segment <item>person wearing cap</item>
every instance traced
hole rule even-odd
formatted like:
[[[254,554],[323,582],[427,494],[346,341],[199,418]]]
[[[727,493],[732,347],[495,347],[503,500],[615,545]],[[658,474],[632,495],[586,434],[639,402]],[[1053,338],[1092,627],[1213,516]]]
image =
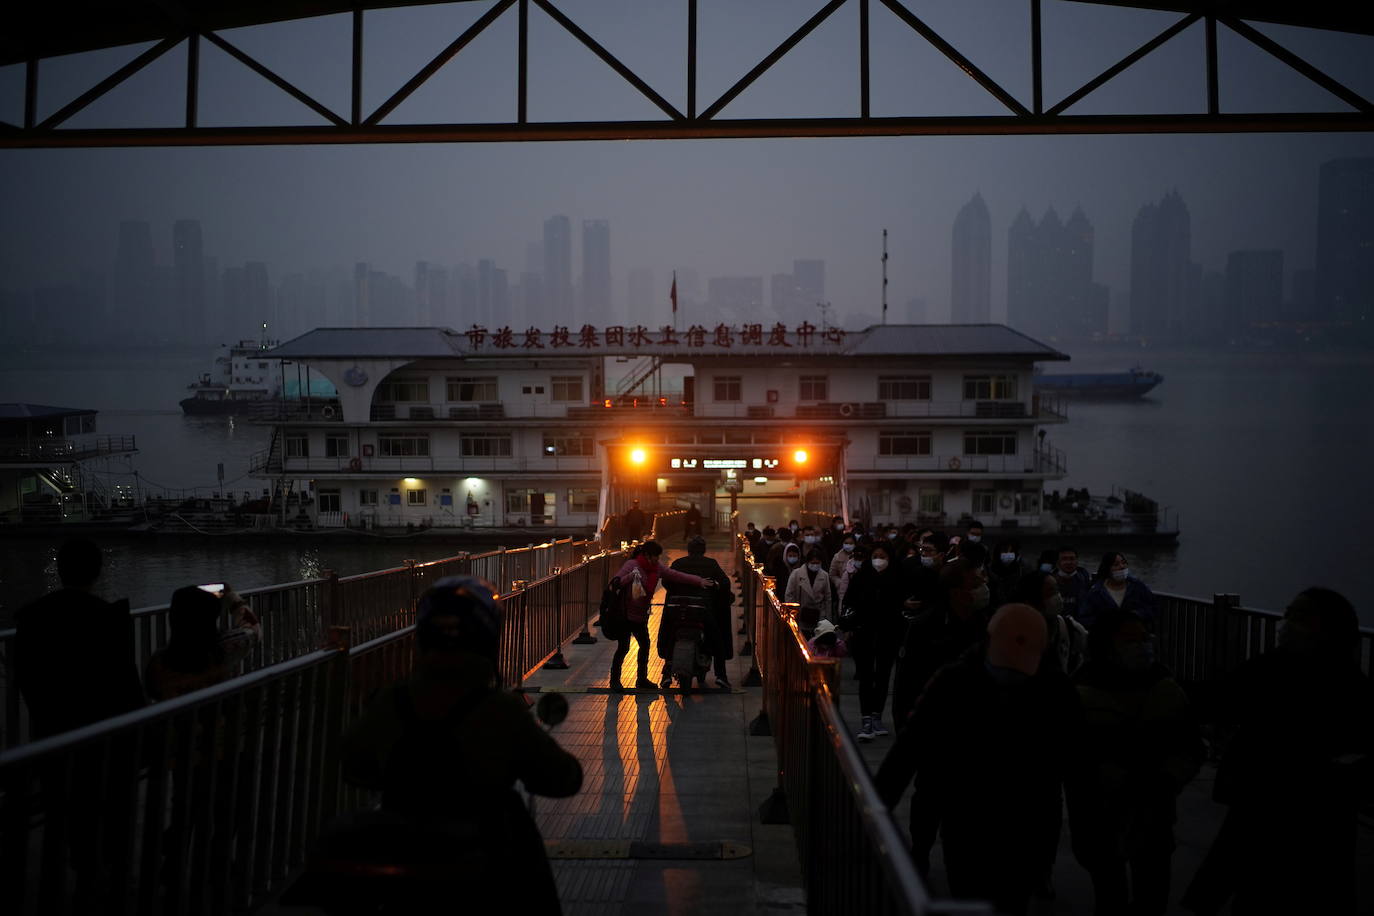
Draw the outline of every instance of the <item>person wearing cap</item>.
[[[912,716],[878,770],[874,783],[885,803],[894,808],[914,776],[915,790],[911,807],[912,858],[923,875],[929,874],[929,852],[939,831],[948,886],[953,898],[990,901],[997,913],[1024,914],[1040,878],[1040,849],[1060,818],[1060,791],[1081,740],[1083,715],[1075,688],[1061,672],[1040,665],[1047,630],[1042,613],[1026,605],[1012,604],[1001,607],[989,622],[987,644],[938,671],[921,695]]]
[[[499,689],[498,665],[502,614],[489,584],[470,576],[442,578],[420,598],[415,627],[416,663],[410,679],[382,689],[343,736],[340,749],[342,776],[351,784],[381,792],[380,854],[447,869],[455,876],[454,885],[436,888],[448,903],[486,912],[499,906],[512,912],[559,913],[557,890],[537,826],[514,786],[517,779],[530,794],[565,798],[581,790],[582,766],[537,722],[519,696]],[[395,897],[409,902],[416,888],[397,888]]]
[[[669,596],[680,594],[696,597],[711,597],[711,610],[704,622],[705,649],[712,656],[715,684],[722,689],[731,689],[725,662],[734,657],[730,616],[734,598],[729,578],[715,559],[706,555],[707,544],[704,537],[696,535],[687,542],[687,555],[675,560],[670,567],[672,571],[701,577],[714,583],[714,587],[704,589],[698,586],[669,581],[664,587]],[[661,685],[665,689],[671,685],[672,672],[671,667],[672,646],[668,642],[663,626],[659,628],[659,655],[664,661]],[[704,672],[699,681],[704,688]]]

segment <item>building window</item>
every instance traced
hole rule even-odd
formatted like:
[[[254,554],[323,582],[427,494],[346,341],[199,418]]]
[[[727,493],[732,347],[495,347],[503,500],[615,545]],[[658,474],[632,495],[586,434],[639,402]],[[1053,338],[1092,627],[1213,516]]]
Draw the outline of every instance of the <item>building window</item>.
[[[346,435],[327,434],[325,438],[325,456],[332,458],[349,457],[350,453],[349,444],[349,437]]]
[[[447,400],[451,402],[490,402],[499,400],[497,377],[448,377],[446,380]]]
[[[885,490],[870,490],[866,491],[866,496],[870,512],[875,515],[888,515],[891,511],[890,491]]]
[[[378,447],[380,456],[387,457],[420,457],[429,456],[429,438],[425,435],[384,435],[378,435]]]
[[[510,457],[512,453],[511,438],[509,434],[463,434],[460,438],[460,456],[465,457]]]
[[[964,455],[1015,455],[1017,451],[1017,436],[1015,430],[989,430],[966,431],[964,435]]]
[[[931,435],[930,431],[912,430],[884,430],[879,432],[879,455],[888,456],[922,456],[931,454]]]
[[[376,401],[403,402],[427,402],[429,398],[427,381],[423,379],[399,379],[383,382],[378,385],[374,399]]]
[[[972,491],[972,514],[979,516],[996,514],[996,494],[994,490],[985,489]]]
[[[965,375],[964,380],[964,391],[963,396],[965,400],[1013,400],[1017,398],[1017,377],[1013,375]]]
[[[742,400],[741,390],[742,392],[741,377],[737,376],[715,376],[714,381],[714,400],[718,402],[738,402]]]
[[[309,441],[307,436],[303,435],[289,435],[285,437],[285,457],[290,458],[309,458]]]
[[[532,489],[515,489],[506,491],[506,513],[521,514],[530,512],[530,498],[536,492]]]
[[[550,434],[546,433],[543,437],[543,453],[548,456],[560,457],[565,456],[590,456],[594,454],[594,442],[592,436],[582,433]]]
[[[375,489],[361,489],[359,492],[359,506],[374,506],[378,505],[379,497],[379,491]]]
[[[931,381],[929,376],[878,376],[878,401],[902,400],[931,400]]]
[[[732,431],[728,430],[724,432],[724,444],[729,445],[747,445],[752,443],[752,436],[750,432]]]
[[[318,506],[319,513],[336,513],[341,511],[341,493],[339,489],[320,489],[317,494]]]
[[[567,494],[568,508],[569,512],[594,513],[599,510],[599,494],[596,488],[584,488],[582,489],[569,489]]]
[[[542,385],[526,385],[522,387],[522,394],[527,395],[542,395],[545,391],[545,387]]]
[[[828,401],[828,377],[823,375],[802,375],[799,381],[799,400],[804,401]]]
[[[555,402],[583,402],[583,379],[579,376],[552,376],[551,381],[551,400]]]
[[[268,369],[269,365],[267,362],[259,362],[257,365],[258,369],[262,369],[263,370]]]
[[[1020,514],[1036,514],[1040,512],[1041,494],[1037,491],[1020,491],[1015,494],[1015,513]]]
[[[427,489],[411,489],[407,491],[407,504],[411,506],[423,506],[427,505]]]
[[[941,515],[944,511],[942,490],[924,489],[918,492],[918,513],[924,515]]]

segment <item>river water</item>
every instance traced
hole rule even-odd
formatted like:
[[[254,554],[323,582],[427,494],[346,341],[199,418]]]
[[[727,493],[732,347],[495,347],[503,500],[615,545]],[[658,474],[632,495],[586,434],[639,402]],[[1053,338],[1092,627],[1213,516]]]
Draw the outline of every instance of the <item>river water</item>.
[[[1118,485],[1143,492],[1178,513],[1183,534],[1176,548],[1128,551],[1133,570],[1155,589],[1204,596],[1220,591],[1239,593],[1246,606],[1281,609],[1298,590],[1316,583],[1340,590],[1356,604],[1366,625],[1374,625],[1374,567],[1364,555],[1362,529],[1374,506],[1367,456],[1374,454],[1374,355],[1173,352],[1077,349],[1064,371],[1124,370],[1137,361],[1166,375],[1164,383],[1141,402],[1070,403],[1068,424],[1047,427],[1047,443],[1065,451],[1070,475],[1047,488],[1087,487],[1096,494]],[[189,382],[211,367],[212,351],[152,351],[144,353],[33,355],[0,365],[0,400],[97,408],[101,434],[136,435],[140,451],[123,477],[169,488],[217,489],[217,464],[224,463],[224,488],[233,492],[260,491],[262,484],[246,477],[249,457],[269,444],[268,428],[223,419],[183,417],[177,404]],[[156,540],[112,543],[100,589],[109,596],[128,596],[135,607],[165,602],[176,586],[222,580],[244,588],[311,577],[330,567],[343,575],[397,565],[408,558],[429,559],[480,546],[459,541],[364,544]],[[0,625],[19,606],[55,584],[54,543],[0,539]],[[1091,545],[1083,545],[1084,561],[1096,562]]]

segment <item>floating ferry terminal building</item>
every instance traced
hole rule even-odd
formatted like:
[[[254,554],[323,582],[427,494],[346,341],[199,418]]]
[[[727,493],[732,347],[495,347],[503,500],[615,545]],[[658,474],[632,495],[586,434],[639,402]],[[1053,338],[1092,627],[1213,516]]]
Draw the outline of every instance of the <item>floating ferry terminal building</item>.
[[[1046,442],[1046,426],[1065,421],[1063,409],[1032,392],[1034,364],[1069,357],[1003,325],[884,325],[853,331],[804,323],[793,328],[782,324],[652,329],[633,327],[527,329],[473,327],[465,331],[436,328],[318,328],[267,352],[268,357],[302,364],[333,382],[338,399],[290,405],[277,421],[270,449],[254,461],[253,472],[264,479],[311,481],[315,525],[325,526],[589,529],[640,499],[645,508],[695,503],[708,519],[731,498],[768,494],[794,499],[801,508],[882,523],[952,525],[973,516],[989,526],[1039,528],[1044,482],[1065,475],[1064,457]]]

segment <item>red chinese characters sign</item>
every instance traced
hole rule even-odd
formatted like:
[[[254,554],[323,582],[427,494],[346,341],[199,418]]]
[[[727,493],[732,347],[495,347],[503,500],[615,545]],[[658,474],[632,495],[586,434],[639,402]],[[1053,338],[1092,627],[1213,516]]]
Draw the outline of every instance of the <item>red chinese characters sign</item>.
[[[505,326],[493,329],[475,324],[465,332],[471,350],[494,349],[504,350],[553,349],[574,347],[582,349],[671,349],[716,351],[745,350],[751,347],[821,349],[842,346],[848,332],[838,327],[818,327],[804,321],[793,329],[779,321],[773,325],[751,324],[737,326],[719,324],[712,328],[694,324],[684,332],[668,326],[652,329],[642,326],[611,326],[600,329],[587,324],[575,331],[565,326],[558,326],[548,332],[532,327],[521,332]]]

